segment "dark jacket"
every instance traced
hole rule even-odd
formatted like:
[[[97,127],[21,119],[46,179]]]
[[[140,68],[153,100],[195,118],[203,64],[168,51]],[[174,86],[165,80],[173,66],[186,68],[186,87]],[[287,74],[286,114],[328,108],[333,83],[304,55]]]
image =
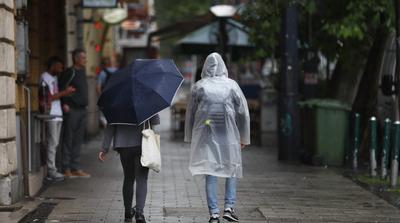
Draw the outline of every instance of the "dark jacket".
[[[102,146],[102,151],[106,153],[108,152],[110,148],[116,149],[117,148],[125,148],[129,147],[140,146],[142,141],[142,135],[143,125],[135,126],[137,125],[121,125],[115,124],[113,125],[107,125],[107,126],[104,132],[104,136]],[[154,116],[150,119],[151,126],[157,125],[161,122],[158,114]]]
[[[66,70],[61,76],[59,80],[59,88],[62,90],[66,89],[69,86],[73,86],[76,90],[73,94],[61,98],[62,103],[68,105],[72,108],[85,108],[88,104],[88,85],[86,77],[86,73],[84,69],[80,70],[71,67]]]

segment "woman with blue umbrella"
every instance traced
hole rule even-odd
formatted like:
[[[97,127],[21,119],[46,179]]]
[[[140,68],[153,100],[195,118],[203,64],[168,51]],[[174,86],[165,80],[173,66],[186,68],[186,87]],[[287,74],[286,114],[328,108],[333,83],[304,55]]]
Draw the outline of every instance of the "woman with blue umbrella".
[[[102,145],[102,149],[99,153],[98,158],[100,161],[104,161],[107,153],[109,152],[109,148],[112,148],[119,153],[124,175],[123,186],[122,191],[125,210],[125,222],[131,222],[133,217],[135,217],[137,223],[145,223],[144,210],[147,193],[147,183],[149,168],[142,166],[140,161],[142,150],[141,146],[143,125],[129,125],[117,124],[115,125],[108,125],[104,131],[104,136]],[[150,119],[150,125],[159,125],[160,121],[158,114]],[[134,191],[134,183],[136,183],[136,205],[133,209],[132,203]]]
[[[110,148],[112,148],[119,153],[124,174],[123,189],[122,187],[125,212],[125,222],[131,222],[134,216],[137,223],[145,223],[144,210],[147,193],[147,182],[149,169],[141,165],[142,143],[142,132],[144,125],[151,126],[159,124],[160,120],[157,113],[170,105],[175,94],[183,80],[182,76],[172,61],[173,60],[136,60],[125,68],[117,72],[111,76],[106,86],[99,99],[98,104],[107,119],[108,124],[104,132],[102,148],[98,155],[98,159],[103,162]],[[132,204],[135,182],[136,184],[136,205],[133,209]]]

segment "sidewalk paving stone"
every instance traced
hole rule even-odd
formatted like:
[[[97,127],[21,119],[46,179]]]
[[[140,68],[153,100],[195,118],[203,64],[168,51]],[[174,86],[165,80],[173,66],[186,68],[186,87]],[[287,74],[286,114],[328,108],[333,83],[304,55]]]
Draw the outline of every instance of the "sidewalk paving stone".
[[[348,179],[329,168],[289,164],[277,161],[276,149],[251,146],[243,150],[244,178],[239,180],[238,186],[237,213],[242,223],[256,223],[291,222],[302,223],[325,222],[400,222],[400,210],[371,193],[363,189]],[[96,160],[102,139],[101,134],[83,146],[81,159],[84,170],[92,174],[92,179],[69,179],[65,181],[51,184],[40,196],[46,201],[58,203],[44,222],[105,222],[109,223],[123,222],[122,182],[123,178],[121,165],[117,153],[111,151],[103,164]],[[184,143],[180,140],[170,140],[168,128],[161,128],[163,164],[161,173],[150,172],[145,212],[147,223],[204,223],[208,221],[207,205],[205,194],[205,185],[203,177],[192,177],[188,170],[190,150],[189,145]],[[219,204],[223,208],[224,185],[221,179],[218,186]]]

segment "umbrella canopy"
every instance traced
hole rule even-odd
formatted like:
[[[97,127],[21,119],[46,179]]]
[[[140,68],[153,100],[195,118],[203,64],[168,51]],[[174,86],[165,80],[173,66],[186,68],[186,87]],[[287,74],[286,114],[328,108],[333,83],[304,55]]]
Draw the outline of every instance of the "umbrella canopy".
[[[166,59],[136,59],[126,67],[113,74],[108,81],[97,103],[101,110],[104,114],[109,124],[140,124],[153,116],[165,108],[171,105],[174,96],[183,81],[183,77],[172,60]]]

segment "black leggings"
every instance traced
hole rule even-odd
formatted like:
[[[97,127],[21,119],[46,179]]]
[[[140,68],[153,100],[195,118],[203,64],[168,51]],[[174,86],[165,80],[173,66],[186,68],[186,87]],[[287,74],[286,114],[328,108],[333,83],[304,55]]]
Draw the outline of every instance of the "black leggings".
[[[134,188],[134,183],[136,179],[136,206],[137,210],[143,210],[145,205],[146,198],[147,192],[147,182],[149,169],[141,166],[140,160],[141,154],[141,147],[139,146],[137,147],[123,148],[119,148],[117,151],[119,152],[124,174],[123,191],[123,198],[124,202],[125,210],[128,211],[132,208],[132,204]]]

